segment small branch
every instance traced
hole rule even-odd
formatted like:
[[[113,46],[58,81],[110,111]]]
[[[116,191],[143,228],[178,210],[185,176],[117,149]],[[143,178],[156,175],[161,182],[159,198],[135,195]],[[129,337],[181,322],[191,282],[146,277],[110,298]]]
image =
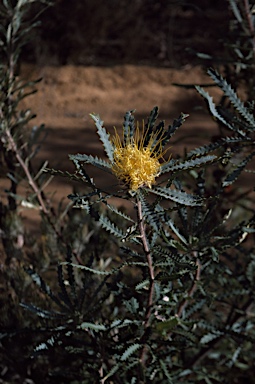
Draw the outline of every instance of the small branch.
[[[139,223],[139,229],[143,245],[144,251],[146,255],[148,267],[149,268],[150,280],[149,293],[148,298],[145,318],[144,323],[144,328],[145,330],[150,326],[151,316],[155,286],[155,274],[153,265],[152,258],[147,239],[145,229],[143,215],[142,210],[142,206],[141,202],[138,197],[137,200],[138,219]],[[141,352],[140,359],[142,366],[144,367],[146,362],[148,349],[147,348],[145,344]]]
[[[138,216],[139,223],[139,227],[141,238],[146,256],[148,264],[149,271],[151,280],[154,280],[155,276],[154,275],[154,270],[153,266],[152,259],[148,243],[145,231],[144,220],[143,221],[142,205],[140,200],[138,198],[137,202]]]
[[[197,282],[200,280],[201,276],[201,264],[199,260],[197,258],[196,263],[197,267],[195,279],[189,291],[188,292],[188,298],[184,300],[181,304],[177,313],[177,317],[181,317],[182,314],[189,301],[189,298],[191,298],[196,290],[197,286]],[[197,256],[197,253],[194,253],[194,256],[198,257]]]
[[[31,174],[27,166],[21,156],[19,152],[16,144],[11,134],[9,129],[8,128],[5,132],[9,142],[10,147],[15,155],[16,158],[18,162],[21,166],[28,180],[29,184],[35,193],[36,195],[41,208],[45,215],[48,215],[48,210],[45,204],[43,199],[42,194],[36,183],[35,183]]]

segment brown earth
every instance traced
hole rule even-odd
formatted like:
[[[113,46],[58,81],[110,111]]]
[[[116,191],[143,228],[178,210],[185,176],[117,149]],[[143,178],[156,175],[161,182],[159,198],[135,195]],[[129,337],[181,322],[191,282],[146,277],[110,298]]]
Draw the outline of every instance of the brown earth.
[[[73,171],[74,167],[68,158],[68,154],[84,153],[100,156],[104,156],[101,143],[96,133],[96,129],[89,113],[97,113],[104,121],[106,129],[111,133],[114,126],[118,129],[122,127],[123,117],[126,111],[136,109],[135,116],[137,120],[146,119],[154,105],[159,106],[160,112],[159,118],[169,124],[183,112],[190,114],[185,123],[173,138],[171,150],[173,156],[177,153],[182,154],[186,148],[190,149],[195,147],[200,143],[207,143],[212,135],[217,132],[217,127],[207,111],[203,100],[195,89],[183,89],[172,84],[198,84],[211,82],[201,67],[186,66],[181,69],[160,68],[149,66],[119,65],[108,67],[63,66],[59,67],[49,66],[39,67],[28,65],[22,65],[21,74],[23,78],[37,78],[42,77],[42,81],[37,85],[38,92],[24,100],[24,107],[29,108],[38,115],[32,122],[36,125],[45,124],[47,135],[45,139],[41,144],[37,159],[37,164],[48,161],[48,167],[64,170]],[[56,204],[62,199],[67,203],[67,195],[73,190],[73,185],[67,178],[55,177],[46,190]],[[99,170],[93,169],[91,173],[101,186],[110,183],[106,175]],[[23,217],[29,217],[30,222],[36,218],[35,212],[24,208]]]
[[[42,81],[38,86],[37,94],[26,99],[25,106],[35,112],[37,116],[33,123],[37,125],[42,123],[46,125],[47,138],[43,143],[38,157],[42,160],[49,160],[50,166],[65,169],[71,169],[67,154],[80,153],[103,155],[102,147],[98,138],[94,124],[89,114],[94,113],[99,114],[102,119],[107,130],[111,133],[114,126],[118,129],[122,126],[123,118],[126,111],[135,109],[135,118],[140,121],[147,118],[152,108],[157,105],[160,111],[159,118],[169,124],[183,112],[190,115],[173,141],[173,152],[182,153],[185,148],[190,148],[201,142],[206,142],[211,137],[216,126],[206,110],[204,101],[195,89],[183,89],[172,84],[198,84],[211,82],[201,67],[186,67],[179,70],[169,68],[157,68],[148,66],[119,65],[111,67],[93,67],[71,66],[38,68],[25,65],[22,69],[23,76],[35,78],[42,77]]]

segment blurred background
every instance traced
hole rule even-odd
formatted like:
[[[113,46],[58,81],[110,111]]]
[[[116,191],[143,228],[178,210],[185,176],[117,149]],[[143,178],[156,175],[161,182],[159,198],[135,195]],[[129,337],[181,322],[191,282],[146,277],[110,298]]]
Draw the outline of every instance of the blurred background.
[[[53,6],[41,15],[42,25],[36,39],[24,51],[24,59],[41,64],[49,64],[62,65],[66,64],[97,65],[103,66],[119,63],[145,64],[176,67],[191,63],[194,64],[198,63],[196,53],[202,52],[212,56],[216,55],[221,51],[229,31],[229,2],[225,0],[198,0],[194,1],[186,0],[110,0],[106,1],[100,0],[56,0]]]

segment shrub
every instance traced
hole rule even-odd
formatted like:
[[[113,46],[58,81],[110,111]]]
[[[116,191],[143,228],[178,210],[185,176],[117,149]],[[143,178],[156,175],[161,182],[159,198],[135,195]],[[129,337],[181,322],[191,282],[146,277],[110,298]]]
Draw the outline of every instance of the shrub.
[[[36,171],[32,167],[34,136],[27,126],[34,114],[19,109],[20,101],[27,96],[25,90],[36,83],[28,84],[20,83],[15,71],[22,40],[36,25],[23,22],[31,2],[18,1],[14,7],[4,0],[1,11],[8,19],[3,40],[7,61],[1,68],[1,140],[3,159],[9,172],[10,188],[7,192],[7,202],[1,202],[1,224],[5,264],[1,273],[4,278],[2,300],[3,313],[1,339],[2,377],[14,383],[16,373],[21,381],[31,380],[37,383],[53,382],[70,383],[205,383],[230,383],[252,382],[252,368],[254,360],[254,283],[255,253],[253,241],[254,225],[254,189],[240,187],[244,171],[250,178],[252,170],[248,168],[254,157],[254,119],[252,103],[242,101],[226,80],[213,68],[207,72],[231,104],[218,106],[202,87],[196,86],[197,90],[205,99],[212,114],[222,128],[219,137],[207,145],[200,146],[177,158],[171,158],[169,144],[188,116],[182,113],[171,125],[159,120],[159,107],[154,107],[145,123],[135,121],[134,111],[126,111],[121,131],[110,137],[99,115],[91,114],[108,160],[85,154],[70,155],[70,159],[75,165],[75,173],[43,167]],[[61,176],[81,183],[85,193],[72,193],[69,197],[74,209],[65,209],[61,215],[53,210],[43,193],[43,187],[49,175]],[[44,253],[40,239],[34,248],[26,249],[23,245],[25,235],[18,209],[20,202],[39,206],[48,247]],[[91,165],[110,175],[109,184],[99,188],[90,175],[89,169]],[[26,199],[16,192],[21,179],[27,181],[33,193]],[[130,211],[114,206],[110,200],[114,197],[130,203]]]

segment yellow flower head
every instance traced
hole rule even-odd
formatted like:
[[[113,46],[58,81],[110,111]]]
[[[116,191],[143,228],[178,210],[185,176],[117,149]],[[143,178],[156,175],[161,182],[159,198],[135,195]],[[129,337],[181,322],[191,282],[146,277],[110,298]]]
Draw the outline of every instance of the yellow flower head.
[[[155,183],[155,179],[160,173],[160,169],[161,165],[159,159],[163,157],[162,146],[162,134],[159,139],[157,133],[151,135],[148,144],[145,145],[146,133],[143,128],[142,132],[140,132],[138,124],[133,135],[126,138],[126,142],[122,141],[116,131],[113,140],[114,149],[113,158],[112,170],[116,177],[121,180],[126,184],[127,184],[130,190],[135,191],[142,187],[150,187]]]

